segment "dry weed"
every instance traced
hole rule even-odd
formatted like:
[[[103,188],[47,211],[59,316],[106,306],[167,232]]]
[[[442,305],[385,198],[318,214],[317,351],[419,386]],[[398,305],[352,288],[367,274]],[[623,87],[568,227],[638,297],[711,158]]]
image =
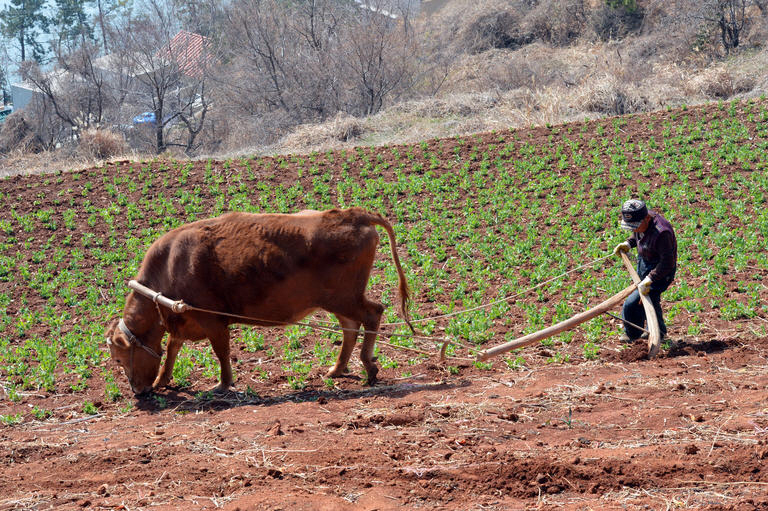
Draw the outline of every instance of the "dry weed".
[[[68,154],[68,151],[43,151],[36,153],[32,153],[19,150],[15,150],[5,155],[0,156],[0,178],[21,174],[38,174],[69,170],[75,171],[90,168],[100,164],[99,160],[79,154]],[[119,158],[137,161],[151,159],[152,156],[131,151],[120,153]]]
[[[114,157],[125,152],[127,148],[125,138],[120,134],[104,129],[88,129],[81,134],[78,147],[78,151],[86,158],[101,159],[106,159]]]
[[[41,143],[30,124],[27,121],[22,113],[14,113],[7,118],[0,128],[0,153],[18,152],[27,153],[33,153],[41,151],[43,148]]]
[[[281,140],[279,145],[283,147],[300,148],[314,150],[325,149],[343,146],[339,143],[348,143],[358,140],[364,131],[364,123],[356,118],[340,112],[334,119],[322,124],[304,125],[300,126]]]
[[[649,101],[640,95],[634,86],[621,81],[613,76],[608,76],[587,84],[582,88],[578,103],[584,110],[605,115],[622,115],[630,113],[649,110]]]
[[[739,73],[735,73],[719,65],[717,68],[707,69],[692,77],[684,83],[684,89],[687,96],[701,96],[708,99],[715,99],[722,100],[730,98],[734,95],[752,90],[755,85],[755,81],[753,77],[743,75]]]

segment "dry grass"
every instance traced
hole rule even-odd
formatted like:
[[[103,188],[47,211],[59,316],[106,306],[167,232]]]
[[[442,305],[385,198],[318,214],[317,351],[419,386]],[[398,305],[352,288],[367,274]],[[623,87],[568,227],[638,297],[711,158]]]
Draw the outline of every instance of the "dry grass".
[[[89,129],[81,134],[78,147],[79,152],[88,158],[97,159],[107,159],[124,153],[127,149],[127,145],[124,137],[120,134],[108,130],[100,129]]]
[[[73,155],[67,155],[60,151],[44,151],[37,153],[31,153],[20,150],[16,150],[6,154],[0,154],[0,178],[23,174],[39,174],[70,170],[80,170],[104,164],[107,160],[99,158],[77,154]],[[126,151],[115,155],[108,160],[139,160],[151,158],[150,156],[130,151]]]
[[[580,108],[587,112],[610,116],[621,115],[637,112],[651,110],[650,101],[642,95],[638,87],[620,80],[615,76],[608,75],[603,78],[595,80],[580,88],[577,103]]]
[[[695,69],[672,63],[639,64],[626,56],[626,49],[614,43],[585,43],[574,47],[558,48],[535,44],[515,51],[494,50],[464,59],[453,72],[445,92],[437,96],[395,105],[371,117],[353,120],[356,136],[345,140],[339,119],[316,126],[304,126],[267,150],[271,153],[307,152],[364,145],[408,143],[420,140],[547,124],[558,124],[591,118],[662,109],[668,106],[693,105],[715,100],[757,96],[768,93],[768,49],[741,56],[710,68]],[[527,71],[504,71],[513,78],[506,83],[500,72],[525,62]]]
[[[339,113],[333,120],[319,125],[301,125],[285,138],[285,143],[289,145],[294,145],[306,147],[330,147],[337,143],[354,143],[363,132],[363,126],[361,120],[343,113]]]

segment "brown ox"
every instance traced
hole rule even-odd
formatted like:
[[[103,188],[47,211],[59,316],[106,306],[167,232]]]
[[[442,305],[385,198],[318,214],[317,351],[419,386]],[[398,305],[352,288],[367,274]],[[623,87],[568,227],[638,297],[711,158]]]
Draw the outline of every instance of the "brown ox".
[[[336,362],[326,375],[333,378],[345,372],[361,325],[366,329],[360,355],[370,384],[375,382],[378,370],[373,355],[376,335],[383,309],[382,305],[366,299],[365,292],[379,240],[375,225],[383,226],[389,236],[391,251],[399,276],[400,312],[411,327],[407,312],[409,291],[397,253],[393,229],[384,217],[357,207],[346,210],[305,211],[295,214],[257,214],[233,213],[184,225],[165,234],[151,245],[144,258],[136,281],[172,299],[181,299],[193,307],[257,319],[248,320],[194,310],[179,314],[158,306],[145,296],[132,292],[127,296],[122,318],[111,322],[106,334],[112,357],[125,371],[134,392],[140,394],[169,385],[177,355],[185,340],[209,339],[222,367],[218,391],[227,390],[233,383],[230,355],[229,324],[240,323],[268,326],[285,325],[295,322],[317,309],[323,309],[335,315],[344,329],[342,346]],[[165,362],[161,370],[162,338],[167,330],[169,335]]]

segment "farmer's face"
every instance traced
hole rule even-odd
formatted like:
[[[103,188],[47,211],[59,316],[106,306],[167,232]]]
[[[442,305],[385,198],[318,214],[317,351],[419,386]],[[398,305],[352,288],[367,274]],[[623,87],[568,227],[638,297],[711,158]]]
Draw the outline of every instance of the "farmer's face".
[[[638,227],[634,229],[634,232],[641,233],[645,232],[647,229],[649,225],[651,217],[650,215],[647,215],[643,220]]]

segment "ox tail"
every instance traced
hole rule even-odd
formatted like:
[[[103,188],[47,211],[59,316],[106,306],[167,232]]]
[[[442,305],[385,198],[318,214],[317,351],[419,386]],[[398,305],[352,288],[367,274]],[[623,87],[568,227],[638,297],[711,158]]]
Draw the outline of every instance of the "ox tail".
[[[398,256],[394,230],[388,220],[379,215],[371,214],[369,218],[371,223],[383,227],[386,231],[389,238],[392,257],[397,270],[399,281],[399,286],[400,302],[399,307],[401,315],[403,319],[413,333],[417,333],[411,322],[408,307],[411,300],[410,290]]]

